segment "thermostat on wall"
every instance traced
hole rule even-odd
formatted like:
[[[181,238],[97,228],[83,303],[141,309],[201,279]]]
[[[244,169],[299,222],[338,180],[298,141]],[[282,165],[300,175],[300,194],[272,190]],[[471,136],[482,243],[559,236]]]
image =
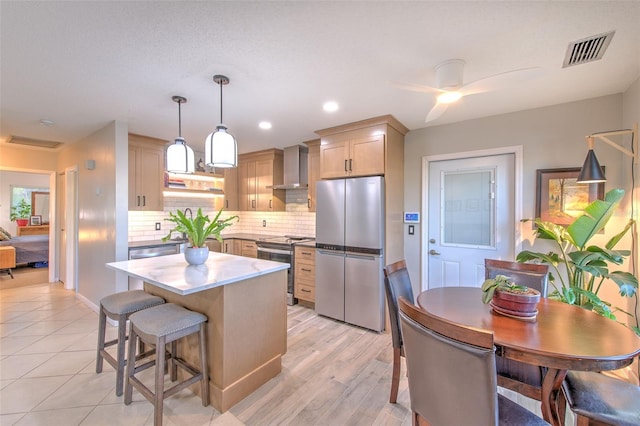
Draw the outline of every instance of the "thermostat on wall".
[[[420,223],[420,213],[416,212],[404,212],[404,223]]]

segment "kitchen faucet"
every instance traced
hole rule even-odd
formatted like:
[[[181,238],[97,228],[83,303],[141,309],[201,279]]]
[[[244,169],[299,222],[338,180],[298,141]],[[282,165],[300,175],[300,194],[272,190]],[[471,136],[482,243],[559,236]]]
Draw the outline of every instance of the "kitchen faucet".
[[[186,208],[184,211],[185,217],[187,213],[187,210],[190,216],[190,219],[193,219],[193,215],[192,210],[191,208]],[[182,239],[186,239],[187,237],[185,232],[183,232],[182,235]]]

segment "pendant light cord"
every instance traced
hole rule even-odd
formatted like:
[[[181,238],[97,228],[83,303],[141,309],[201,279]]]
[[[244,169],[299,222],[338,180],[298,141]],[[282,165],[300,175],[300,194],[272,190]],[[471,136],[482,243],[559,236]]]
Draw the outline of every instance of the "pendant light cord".
[[[181,137],[181,103],[183,102],[179,101],[178,100],[179,110],[179,137]]]
[[[219,84],[220,88],[220,124],[223,124],[223,108],[222,110],[223,104],[223,83],[221,80]]]

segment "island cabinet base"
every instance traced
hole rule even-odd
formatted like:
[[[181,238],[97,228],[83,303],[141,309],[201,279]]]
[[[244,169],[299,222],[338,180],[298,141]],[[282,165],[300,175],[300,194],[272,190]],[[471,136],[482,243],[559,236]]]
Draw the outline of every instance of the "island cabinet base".
[[[208,317],[207,332],[209,379],[211,405],[220,412],[224,412],[281,372],[281,358],[287,349],[286,270],[275,272],[187,295],[180,295],[148,283],[144,283],[144,289],[149,293],[163,297],[166,301],[178,304],[191,310],[203,313]],[[199,355],[196,336],[189,336],[179,344],[178,355],[197,365]],[[190,389],[199,394],[199,386],[193,385]]]

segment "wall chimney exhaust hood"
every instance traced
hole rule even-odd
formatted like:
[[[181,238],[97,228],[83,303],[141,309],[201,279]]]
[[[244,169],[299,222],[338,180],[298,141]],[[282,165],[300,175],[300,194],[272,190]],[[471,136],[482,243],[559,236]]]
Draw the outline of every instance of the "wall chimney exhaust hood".
[[[308,166],[307,162],[308,152],[308,148],[301,145],[297,145],[284,148],[284,184],[280,185],[274,185],[273,189],[308,189]]]

